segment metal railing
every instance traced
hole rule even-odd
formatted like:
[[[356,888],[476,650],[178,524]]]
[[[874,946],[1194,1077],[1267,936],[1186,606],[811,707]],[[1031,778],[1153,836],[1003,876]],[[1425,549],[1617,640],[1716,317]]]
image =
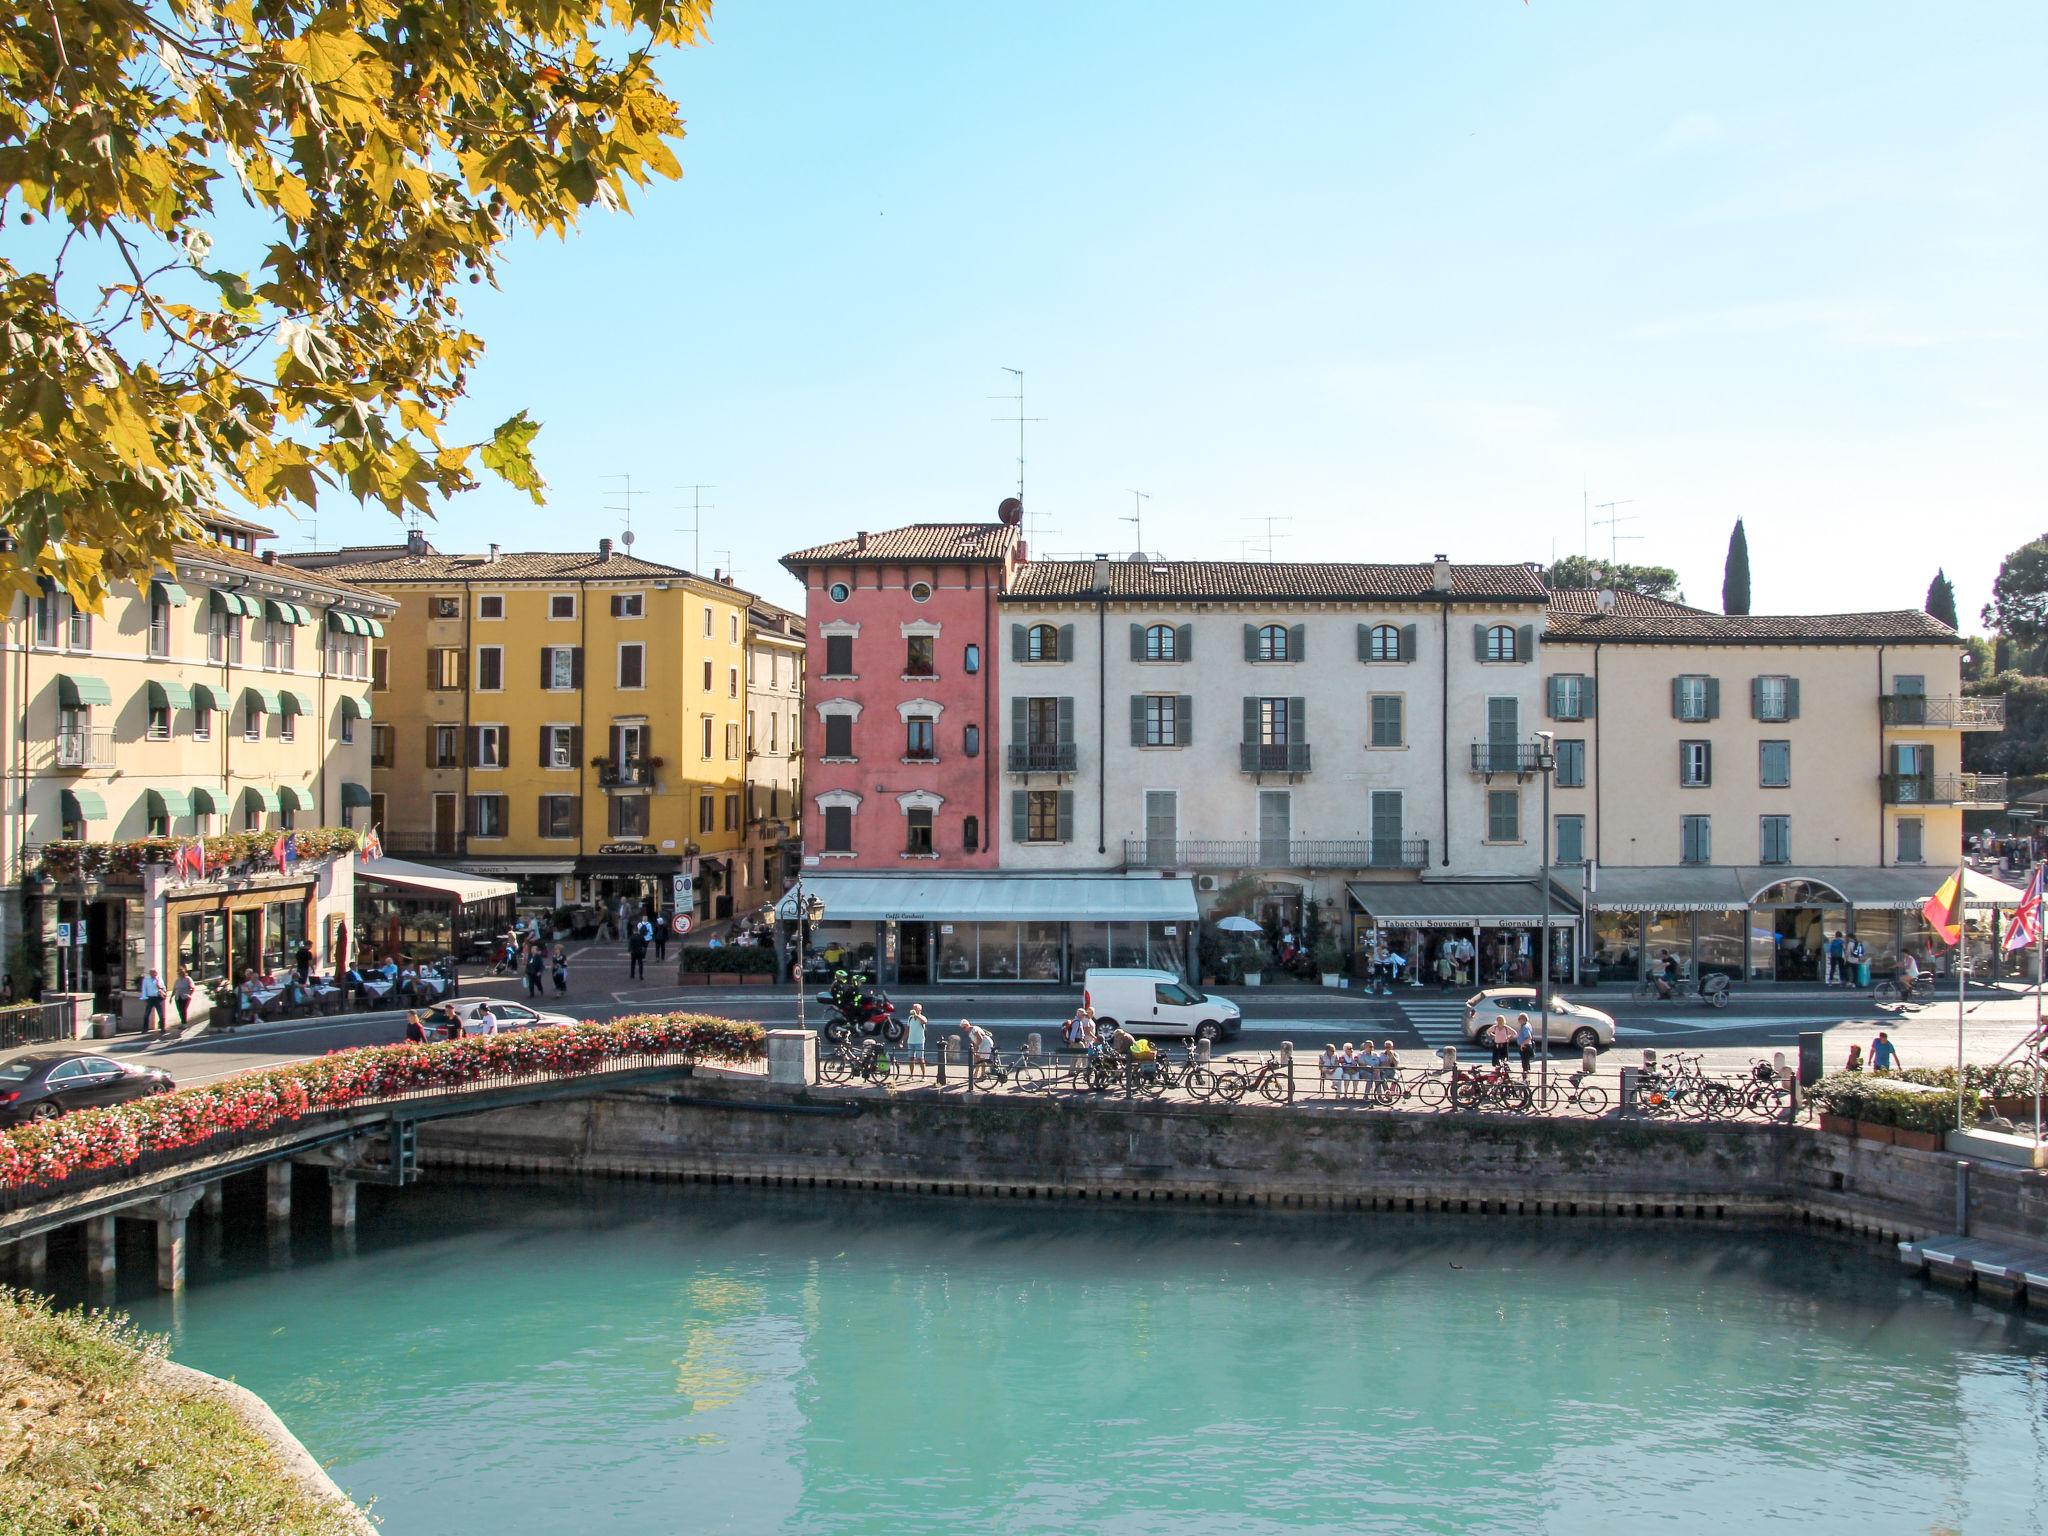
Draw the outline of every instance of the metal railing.
[[[1124,841],[1124,864],[1132,868],[1372,868],[1419,869],[1428,866],[1430,844],[1424,839],[1310,839],[1188,840],[1139,838]]]
[[[54,739],[54,765],[60,768],[82,768],[110,766],[114,760],[113,733],[110,728],[82,731],[58,732]]]
[[[1010,743],[1005,750],[1007,771],[1013,773],[1072,773],[1077,771],[1078,751],[1074,742],[1032,743]]]
[[[1896,694],[1879,697],[1882,723],[1889,726],[1925,726],[1970,729],[2003,730],[2006,724],[2006,700],[2000,697],[1938,696]]]
[[[655,770],[650,762],[637,760],[607,761],[598,767],[599,788],[634,788],[651,787],[655,779]]]
[[[1311,770],[1311,749],[1308,743],[1259,743],[1245,742],[1240,744],[1241,770],[1246,773],[1282,772],[1289,773],[1305,773]]]
[[[1540,749],[1535,743],[1519,742],[1473,742],[1471,749],[1471,771],[1480,774],[1532,774],[1538,771]]]
[[[2005,775],[1969,773],[1943,773],[1923,775],[1884,774],[1880,776],[1883,804],[1894,805],[2004,805],[2008,798],[2008,781]]]
[[[22,1046],[74,1039],[75,1015],[71,1003],[27,1003],[0,1007],[0,1051]]]

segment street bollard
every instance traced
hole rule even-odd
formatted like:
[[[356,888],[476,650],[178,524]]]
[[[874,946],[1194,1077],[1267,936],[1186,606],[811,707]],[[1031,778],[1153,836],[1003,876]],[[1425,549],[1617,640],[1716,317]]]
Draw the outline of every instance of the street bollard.
[[[1597,1047],[1586,1047],[1582,1050],[1581,1073],[1589,1078],[1597,1071],[1598,1055]]]
[[[938,1084],[943,1088],[948,1080],[948,1069],[954,1058],[957,1047],[957,1036],[947,1035],[942,1037],[940,1043],[941,1047],[938,1065]]]
[[[1286,1074],[1287,1100],[1291,1104],[1295,1098],[1293,1061],[1294,1048],[1291,1041],[1282,1041],[1280,1048],[1280,1059]]]
[[[1457,1067],[1457,1048],[1453,1046],[1446,1046],[1439,1049],[1436,1053],[1443,1068],[1455,1074]]]
[[[1028,1056],[1035,1059],[1042,1053],[1042,1035],[1038,1032],[1029,1032],[1025,1039],[1025,1050]]]
[[[1966,1159],[1957,1161],[1955,1168],[1956,1234],[1966,1238],[1969,1234],[1969,1199],[1971,1162]]]
[[[1205,1066],[1209,1065],[1212,1059],[1213,1051],[1212,1043],[1207,1037],[1198,1037],[1195,1042],[1196,1060],[1198,1064]]]
[[[1645,1048],[1642,1053],[1642,1070],[1646,1073],[1654,1073],[1657,1068],[1657,1051],[1653,1048]]]

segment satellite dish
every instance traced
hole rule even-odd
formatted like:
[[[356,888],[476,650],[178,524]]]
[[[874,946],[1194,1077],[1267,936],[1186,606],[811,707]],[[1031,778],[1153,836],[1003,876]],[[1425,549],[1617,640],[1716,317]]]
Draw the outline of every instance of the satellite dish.
[[[1137,564],[1148,563],[1151,557],[1145,551],[1133,551],[1125,557],[1126,563]]]
[[[1015,497],[1006,498],[1000,503],[997,514],[1000,521],[1008,526],[1016,526],[1021,522],[1023,514],[1022,501]]]
[[[1613,612],[1617,603],[1617,593],[1611,589],[1599,589],[1595,595],[1595,603],[1598,610],[1604,614]]]
[[[621,536],[621,541],[623,545],[629,549],[635,541],[635,535],[629,528]]]

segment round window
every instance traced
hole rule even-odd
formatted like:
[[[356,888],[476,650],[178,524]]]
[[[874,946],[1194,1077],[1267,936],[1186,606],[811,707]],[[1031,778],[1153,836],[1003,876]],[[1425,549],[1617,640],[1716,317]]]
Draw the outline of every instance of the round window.
[[[845,602],[850,594],[850,589],[846,583],[832,583],[829,589],[829,597],[836,602]]]
[[[925,603],[932,594],[932,587],[928,582],[919,581],[911,585],[908,592],[914,602]]]

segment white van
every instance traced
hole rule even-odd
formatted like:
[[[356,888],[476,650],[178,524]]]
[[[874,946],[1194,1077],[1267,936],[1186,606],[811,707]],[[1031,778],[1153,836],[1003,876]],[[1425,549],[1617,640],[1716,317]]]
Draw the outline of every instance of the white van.
[[[1208,996],[1172,971],[1134,968],[1092,968],[1084,974],[1084,1001],[1092,1010],[1101,1029],[1118,1023],[1135,1036],[1195,1036],[1213,1041],[1238,1035],[1241,1025],[1240,1009],[1231,1000]]]

